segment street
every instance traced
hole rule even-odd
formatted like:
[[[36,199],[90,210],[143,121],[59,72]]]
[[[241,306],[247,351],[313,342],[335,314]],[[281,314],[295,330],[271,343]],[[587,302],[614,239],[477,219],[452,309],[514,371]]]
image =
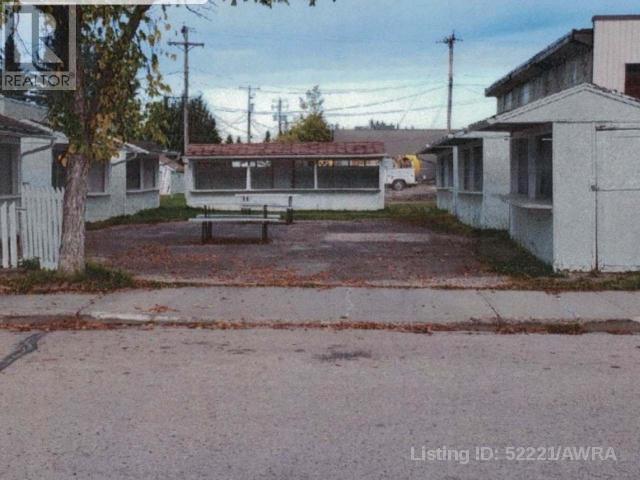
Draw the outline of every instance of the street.
[[[149,327],[114,330],[51,332],[37,339],[37,349],[15,360],[0,372],[0,479],[52,479],[304,479],[635,479],[640,468],[639,403],[640,340],[636,336],[595,334],[577,336],[446,333],[427,335],[388,332],[249,329],[231,331]],[[503,458],[481,461],[474,454],[482,446],[501,455],[508,447],[601,448],[616,458],[513,460]],[[0,359],[10,355],[19,343],[37,333],[0,331]],[[460,456],[422,461],[422,449],[446,449]],[[461,453],[471,451],[467,462]]]

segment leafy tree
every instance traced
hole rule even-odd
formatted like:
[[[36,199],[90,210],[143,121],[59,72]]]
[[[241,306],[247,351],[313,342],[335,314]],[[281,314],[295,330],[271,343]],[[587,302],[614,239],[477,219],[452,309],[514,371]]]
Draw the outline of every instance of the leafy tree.
[[[172,151],[182,151],[184,147],[183,110],[184,99],[180,98],[179,100],[170,102],[168,99],[148,104],[146,118],[143,130],[143,139],[152,140],[158,141]],[[191,143],[221,143],[221,138],[217,130],[215,119],[201,95],[189,100],[189,138]]]
[[[161,31],[172,29],[167,21],[167,7],[148,5],[108,5],[43,6],[38,7],[60,21],[57,25],[63,25],[67,11],[74,11],[76,28],[75,90],[55,92],[48,101],[52,128],[62,130],[69,139],[59,269],[63,273],[82,272],[85,267],[85,233],[84,222],[90,165],[94,162],[108,162],[118,151],[120,140],[139,132],[141,123],[141,108],[137,94],[141,89],[150,99],[168,91],[159,72],[159,62]],[[254,0],[256,4],[270,6],[287,0]],[[64,28],[54,41],[64,43]],[[314,5],[317,0],[309,0],[310,5]],[[229,0],[233,6],[238,0]]]
[[[265,134],[264,141],[264,143],[270,143],[271,141],[271,135],[270,131],[267,130]]]
[[[232,134],[228,134],[226,138],[224,143],[227,144],[233,144],[234,142],[233,137],[230,135]]]
[[[278,141],[285,142],[331,142],[333,137],[332,132],[323,114],[323,106],[324,102],[319,87],[315,86],[312,90],[307,91],[305,98],[300,98],[300,106],[304,113],[300,117],[292,126],[289,130],[278,137]]]
[[[242,140],[240,136],[237,136],[236,141],[237,144],[241,144],[242,142]]]

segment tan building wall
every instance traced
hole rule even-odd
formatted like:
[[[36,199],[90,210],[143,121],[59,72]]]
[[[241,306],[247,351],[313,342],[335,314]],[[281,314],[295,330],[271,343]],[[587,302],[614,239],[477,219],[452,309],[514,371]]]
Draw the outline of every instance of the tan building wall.
[[[625,88],[625,64],[630,63],[640,63],[640,18],[623,17],[610,19],[599,19],[594,19],[594,78],[593,83],[602,87],[623,92]]]

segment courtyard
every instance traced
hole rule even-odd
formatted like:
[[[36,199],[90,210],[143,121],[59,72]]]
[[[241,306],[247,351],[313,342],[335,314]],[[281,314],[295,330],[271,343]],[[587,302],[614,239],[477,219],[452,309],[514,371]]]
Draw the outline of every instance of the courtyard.
[[[467,287],[499,285],[506,280],[487,269],[475,253],[473,239],[467,235],[439,231],[419,221],[409,221],[405,218],[363,218],[348,220],[297,220],[293,225],[271,227],[269,244],[260,243],[259,225],[215,225],[212,241],[202,245],[199,225],[182,222],[161,223],[148,225],[121,225],[88,232],[88,253],[91,259],[112,268],[122,269],[148,280],[207,283],[216,284],[318,286],[463,286]]]

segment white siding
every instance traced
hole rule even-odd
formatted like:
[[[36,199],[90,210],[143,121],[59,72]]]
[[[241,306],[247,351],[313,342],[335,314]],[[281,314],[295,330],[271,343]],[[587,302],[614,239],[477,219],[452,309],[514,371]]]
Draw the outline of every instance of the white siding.
[[[602,87],[623,92],[625,87],[625,64],[630,63],[640,63],[640,20],[619,20],[595,20],[594,25],[594,83]]]

